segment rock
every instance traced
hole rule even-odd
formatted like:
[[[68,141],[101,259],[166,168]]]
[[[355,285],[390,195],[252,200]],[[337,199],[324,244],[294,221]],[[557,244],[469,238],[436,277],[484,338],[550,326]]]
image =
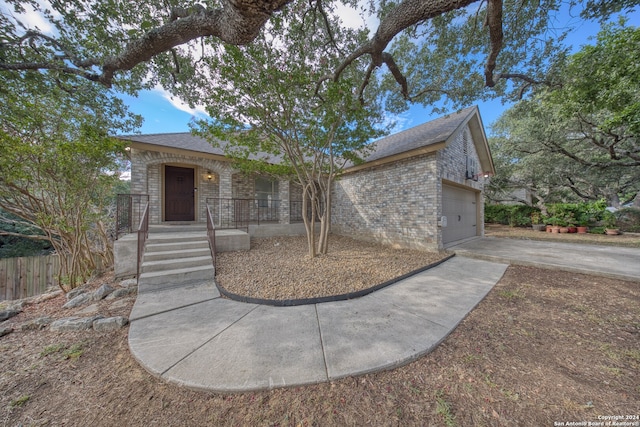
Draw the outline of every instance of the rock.
[[[7,310],[0,311],[0,321],[4,321],[9,319],[17,315],[21,312],[21,310],[13,309],[5,309]]]
[[[25,305],[29,305],[28,304],[26,300],[18,300],[13,302],[5,309],[9,310],[16,311],[20,312],[23,311]]]
[[[85,304],[91,301],[92,299],[92,295],[90,294],[85,293],[81,293],[63,305],[63,308],[74,308]]]
[[[101,317],[92,317],[86,318],[74,317],[70,317],[54,321],[50,326],[50,330],[53,331],[59,332],[88,330],[92,328],[94,321]]]
[[[98,304],[92,304],[74,313],[75,314],[81,316],[96,314],[97,313],[99,309]]]
[[[137,292],[137,288],[133,287],[129,288],[123,288],[117,289],[106,297],[107,300],[110,300],[124,297],[128,296]]]
[[[23,323],[19,326],[22,331],[34,330],[38,330],[43,329],[52,322],[52,318],[47,316],[43,316]]]
[[[84,287],[80,287],[73,289],[67,293],[66,298],[67,296],[67,300],[71,301],[72,300],[81,294],[85,293],[86,291]]]
[[[128,279],[120,282],[120,287],[125,288],[137,287],[137,279]]]
[[[30,301],[30,303],[35,304],[39,304],[54,298],[62,294],[62,290],[58,289],[56,290],[52,290],[48,292],[34,297]]]
[[[109,307],[110,310],[115,310],[123,308],[129,305],[130,304],[130,300],[128,299],[120,299],[118,300],[113,302]]]
[[[93,323],[93,330],[100,332],[112,331],[120,329],[128,324],[128,320],[126,317],[119,316],[115,317],[105,318],[95,320]]]
[[[107,284],[103,284],[103,285],[99,287],[96,291],[93,292],[92,297],[94,301],[98,301],[104,298],[110,294],[114,291],[114,288],[113,288]]]
[[[13,328],[9,327],[4,327],[0,328],[0,337],[10,334],[12,331],[13,333]]]

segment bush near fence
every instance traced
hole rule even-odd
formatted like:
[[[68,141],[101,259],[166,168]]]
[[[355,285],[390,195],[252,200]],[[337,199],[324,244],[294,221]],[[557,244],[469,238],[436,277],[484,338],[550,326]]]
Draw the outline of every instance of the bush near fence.
[[[20,299],[41,294],[45,292],[48,288],[58,286],[57,278],[60,267],[60,262],[59,255],[47,255],[49,256],[28,257],[8,258],[0,259],[0,300],[11,300]],[[102,258],[98,255],[94,255],[94,259],[100,270],[102,270]]]

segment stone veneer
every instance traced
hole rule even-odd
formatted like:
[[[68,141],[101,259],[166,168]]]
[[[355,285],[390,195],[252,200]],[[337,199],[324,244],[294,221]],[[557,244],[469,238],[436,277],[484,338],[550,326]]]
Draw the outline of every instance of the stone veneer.
[[[150,224],[159,224],[163,222],[163,167],[167,165],[194,168],[196,195],[196,207],[195,222],[206,222],[206,198],[255,198],[255,183],[254,179],[234,170],[228,162],[161,152],[131,149],[131,194],[148,194],[150,205]],[[280,223],[289,224],[289,185],[288,181],[279,181],[279,196],[281,201]],[[212,172],[213,180],[208,180],[207,175],[208,171]],[[297,200],[298,195],[292,197]]]
[[[480,165],[469,128],[460,130],[445,148],[433,153],[421,155],[344,174],[335,183],[333,190],[332,227],[333,232],[363,239],[395,245],[399,247],[434,250],[442,249],[442,231],[437,222],[442,215],[442,183],[457,185],[476,191],[480,218],[483,213],[483,180],[473,181],[465,178],[467,156]],[[252,198],[256,195],[254,180],[232,169],[229,162],[168,153],[132,149],[131,153],[132,173],[131,193],[150,195],[150,222],[157,225],[163,221],[162,212],[163,166],[168,165],[194,168],[197,191],[196,222],[206,222],[206,198]],[[298,184],[281,181],[279,185],[280,211],[280,224],[290,223],[289,201],[301,200],[301,188]],[[210,182],[207,178],[207,171],[211,171],[215,177]],[[480,220],[478,231],[482,236],[484,229]]]
[[[476,181],[466,179],[466,155],[470,156],[479,164],[479,160],[469,130],[465,128],[457,134],[447,147],[437,152],[413,157],[345,174],[336,181],[333,191],[332,232],[357,238],[389,244],[404,248],[439,250],[443,248],[441,230],[437,223],[442,214],[442,182],[454,183],[481,192],[483,188],[482,178]],[[465,156],[465,139],[467,147]]]

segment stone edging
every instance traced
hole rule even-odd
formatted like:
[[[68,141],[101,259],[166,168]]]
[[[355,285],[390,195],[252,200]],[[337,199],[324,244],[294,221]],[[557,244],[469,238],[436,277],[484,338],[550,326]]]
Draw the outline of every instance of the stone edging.
[[[430,269],[441,264],[455,256],[455,253],[436,262],[387,281],[369,288],[349,293],[344,294],[321,297],[298,299],[274,300],[257,298],[240,295],[230,292],[223,287],[215,280],[214,281],[220,293],[227,298],[236,301],[255,304],[283,307],[314,304],[320,303],[342,301],[361,297],[384,288],[414,275]]]

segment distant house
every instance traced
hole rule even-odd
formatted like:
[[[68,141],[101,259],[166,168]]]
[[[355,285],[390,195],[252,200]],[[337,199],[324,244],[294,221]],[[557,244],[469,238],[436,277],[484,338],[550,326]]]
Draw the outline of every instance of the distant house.
[[[457,241],[483,235],[483,177],[495,172],[478,107],[471,107],[377,141],[374,149],[363,164],[348,167],[335,183],[333,190],[332,232],[395,245],[399,247],[439,250]],[[205,222],[207,201],[216,211],[214,217],[218,227],[225,228],[240,224],[252,223],[251,234],[259,234],[259,226],[274,226],[281,231],[301,220],[301,189],[296,183],[285,180],[274,181],[261,176],[248,176],[235,170],[221,148],[214,148],[204,140],[189,133],[122,136],[128,142],[131,164],[131,193],[149,195],[150,224],[188,224]],[[276,164],[279,158],[269,158]]]

